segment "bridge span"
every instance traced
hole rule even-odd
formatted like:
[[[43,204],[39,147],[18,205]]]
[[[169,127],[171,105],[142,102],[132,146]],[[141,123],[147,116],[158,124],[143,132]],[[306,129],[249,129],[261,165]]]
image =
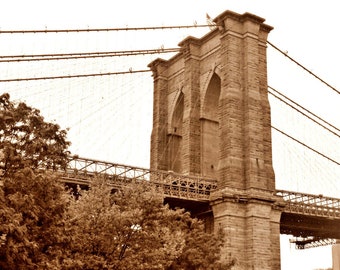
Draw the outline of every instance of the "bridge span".
[[[196,208],[203,209],[207,212],[211,211],[209,207],[210,194],[218,188],[216,179],[209,179],[204,177],[183,175],[169,171],[155,171],[148,169],[85,158],[75,157],[70,159],[66,170],[60,172],[65,183],[83,186],[88,186],[95,177],[100,175],[108,178],[113,186],[117,188],[129,184],[133,179],[149,181],[162,189],[167,202],[181,201],[182,206],[194,212]],[[280,229],[281,234],[291,234],[299,238],[295,242],[298,248],[310,247],[311,246],[329,244],[334,242],[327,239],[340,239],[340,198],[335,198],[324,196],[284,190],[275,190],[276,195],[282,198],[282,203],[283,211],[281,216]],[[249,198],[245,192],[242,200],[246,203]],[[234,200],[240,200],[239,196],[234,195]],[[236,194],[240,194],[240,190],[237,190]],[[198,215],[201,213],[194,213]]]

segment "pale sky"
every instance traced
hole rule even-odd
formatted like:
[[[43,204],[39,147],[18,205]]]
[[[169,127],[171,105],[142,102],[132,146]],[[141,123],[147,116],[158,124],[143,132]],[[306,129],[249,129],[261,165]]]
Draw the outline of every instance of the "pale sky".
[[[336,88],[340,89],[340,78],[337,67],[340,62],[338,29],[340,22],[338,1],[289,0],[283,1],[200,0],[170,1],[106,1],[102,0],[88,1],[38,1],[13,0],[4,2],[0,10],[0,30],[103,28],[180,25],[206,24],[206,12],[213,18],[228,9],[239,13],[250,12],[266,19],[266,23],[274,27],[267,39]],[[149,167],[149,144],[152,120],[152,78],[150,73],[143,74],[79,79],[51,80],[14,83],[0,83],[0,92],[9,92],[14,99],[20,99],[35,107],[39,108],[48,120],[54,120],[64,128],[70,127],[69,137],[72,143],[72,152],[81,156],[144,167]],[[200,37],[210,29],[187,29],[183,30],[68,34],[0,34],[1,55],[110,51],[165,48],[173,48],[188,35]],[[340,186],[337,181],[340,177],[339,166],[329,163],[289,142],[273,131],[273,154],[277,188],[340,197]],[[268,84],[339,128],[340,124],[340,96],[268,46]],[[1,78],[42,77],[52,75],[82,74],[147,69],[147,64],[157,57],[168,59],[169,55],[149,55],[129,58],[98,58],[91,60],[53,61],[20,63],[0,63]],[[340,162],[340,141],[302,120],[283,105],[271,97],[273,124],[319,149]],[[301,251],[297,251],[289,245],[287,236],[282,236],[282,270],[327,268],[331,266],[330,247]]]

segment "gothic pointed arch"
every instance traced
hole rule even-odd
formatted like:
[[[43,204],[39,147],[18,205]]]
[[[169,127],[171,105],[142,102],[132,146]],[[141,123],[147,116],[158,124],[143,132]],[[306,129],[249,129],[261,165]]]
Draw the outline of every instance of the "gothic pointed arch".
[[[175,105],[173,109],[172,115],[170,123],[170,129],[168,135],[168,157],[169,163],[168,161],[169,166],[168,170],[181,173],[182,167],[182,159],[181,155],[182,145],[182,130],[183,122],[184,100],[184,95],[182,91],[180,91],[177,98]]]
[[[201,135],[201,145],[202,149],[201,164],[202,175],[209,177],[217,178],[218,174],[218,165],[220,150],[220,143],[219,126],[220,122],[219,115],[219,104],[221,89],[221,80],[219,76],[214,72],[211,77],[206,90],[203,102],[203,107],[201,121],[202,132]]]

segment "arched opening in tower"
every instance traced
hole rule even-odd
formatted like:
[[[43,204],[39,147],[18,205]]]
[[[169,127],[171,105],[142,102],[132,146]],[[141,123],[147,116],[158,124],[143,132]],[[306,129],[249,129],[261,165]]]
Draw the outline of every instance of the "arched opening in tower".
[[[170,129],[168,136],[168,153],[169,163],[168,161],[169,166],[168,170],[180,173],[182,169],[182,164],[181,166],[182,160],[181,156],[182,144],[182,125],[183,121],[184,99],[184,93],[180,92],[175,105],[173,113],[172,118]]]
[[[201,160],[202,175],[208,177],[217,178],[218,174],[218,165],[220,150],[220,146],[219,125],[220,121],[219,116],[219,103],[221,88],[221,80],[219,76],[215,73],[214,73],[208,85],[204,99],[202,115],[201,120],[201,147],[202,151]]]

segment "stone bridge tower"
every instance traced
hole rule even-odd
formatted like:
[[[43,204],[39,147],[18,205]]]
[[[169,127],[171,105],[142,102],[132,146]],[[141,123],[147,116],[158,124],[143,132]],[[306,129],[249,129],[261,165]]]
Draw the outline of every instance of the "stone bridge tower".
[[[182,51],[168,60],[157,59],[150,64],[154,79],[154,100],[153,127],[151,139],[151,169],[174,171],[183,174],[218,179],[218,190],[211,194],[210,205],[212,210],[215,230],[222,226],[226,236],[223,257],[224,262],[237,261],[233,269],[273,269],[280,269],[280,198],[275,196],[275,179],[272,165],[271,128],[270,110],[267,91],[266,40],[272,27],[264,24],[264,19],[249,13],[241,15],[230,11],[226,11],[213,20],[217,27],[202,38],[188,37],[178,44]]]

